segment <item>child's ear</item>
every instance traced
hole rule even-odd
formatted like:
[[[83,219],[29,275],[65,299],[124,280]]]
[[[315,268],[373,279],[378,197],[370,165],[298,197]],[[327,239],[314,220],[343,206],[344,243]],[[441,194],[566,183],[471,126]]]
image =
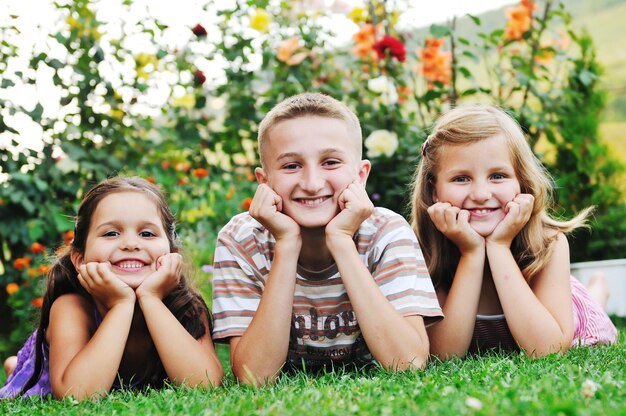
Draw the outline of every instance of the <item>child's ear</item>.
[[[70,249],[70,258],[77,272],[79,268],[79,267],[83,262],[83,256],[74,249]]]
[[[365,159],[360,161],[360,165],[358,175],[360,184],[366,185],[367,180],[370,172],[371,170],[371,162]]]
[[[258,167],[256,168],[255,169],[255,175],[258,183],[261,184],[267,184],[268,181],[267,176],[265,172],[262,168]]]
[[[439,202],[436,192],[436,191],[433,187],[432,195],[432,199],[434,203]]]

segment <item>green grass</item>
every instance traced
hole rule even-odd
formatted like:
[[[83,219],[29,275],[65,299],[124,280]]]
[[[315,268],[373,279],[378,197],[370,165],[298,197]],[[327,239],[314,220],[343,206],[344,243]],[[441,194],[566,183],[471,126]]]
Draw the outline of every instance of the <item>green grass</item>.
[[[571,350],[563,356],[554,355],[533,361],[520,354],[508,355],[494,354],[481,357],[432,363],[422,372],[395,374],[378,369],[357,373],[335,373],[314,377],[303,374],[282,377],[275,386],[256,389],[237,385],[229,372],[224,386],[213,390],[170,388],[142,393],[116,392],[99,401],[79,403],[71,400],[61,401],[34,399],[0,400],[0,414],[57,414],[70,415],[93,414],[195,414],[261,414],[265,415],[342,414],[486,414],[537,414],[590,415],[595,414],[626,415],[626,319],[618,317],[617,322],[621,332],[619,344],[608,347],[582,348]],[[598,384],[598,390],[590,397],[584,396],[582,387],[587,379]],[[220,346],[218,352],[225,366],[228,359],[228,348]],[[479,400],[481,409],[470,406],[473,399]]]

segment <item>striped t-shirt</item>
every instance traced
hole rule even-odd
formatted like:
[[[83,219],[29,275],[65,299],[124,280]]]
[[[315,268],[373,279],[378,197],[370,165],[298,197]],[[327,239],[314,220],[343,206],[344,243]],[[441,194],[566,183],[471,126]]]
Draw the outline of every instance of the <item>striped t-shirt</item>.
[[[296,280],[287,363],[287,367],[305,368],[312,371],[331,366],[363,365],[373,360],[361,334],[358,321],[336,265],[323,270],[311,271],[298,266]],[[234,217],[219,233],[215,255],[213,285],[214,339],[218,341],[243,335],[257,310],[272,263],[275,240],[265,228],[246,212]],[[442,313],[421,252],[414,233],[403,217],[384,208],[376,208],[373,214],[362,223],[354,238],[358,253],[382,292],[402,316],[422,315],[429,324],[442,318]]]

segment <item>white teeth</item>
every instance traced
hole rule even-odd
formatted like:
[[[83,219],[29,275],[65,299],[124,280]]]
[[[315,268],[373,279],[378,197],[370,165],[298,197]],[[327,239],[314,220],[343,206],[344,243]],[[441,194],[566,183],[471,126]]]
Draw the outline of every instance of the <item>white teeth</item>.
[[[143,267],[145,265],[141,262],[137,261],[131,261],[133,260],[129,261],[123,261],[116,264],[117,267],[125,269],[138,269]]]
[[[302,199],[301,202],[306,205],[312,205],[319,204],[323,202],[324,202],[325,198],[319,198],[315,199],[309,200]]]
[[[486,214],[492,211],[489,209],[474,209],[473,211],[478,214]]]

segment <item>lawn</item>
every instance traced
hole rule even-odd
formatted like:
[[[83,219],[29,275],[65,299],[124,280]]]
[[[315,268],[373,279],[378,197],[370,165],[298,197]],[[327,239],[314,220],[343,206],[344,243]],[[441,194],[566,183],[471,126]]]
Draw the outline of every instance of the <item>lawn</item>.
[[[236,385],[229,372],[224,386],[210,391],[198,389],[169,388],[141,393],[117,392],[100,401],[79,403],[72,400],[61,401],[34,399],[30,400],[0,401],[0,414],[58,414],[69,415],[92,414],[141,415],[158,414],[237,414],[303,415],[308,414],[369,414],[382,415],[399,414],[507,414],[626,415],[626,318],[616,318],[620,333],[620,343],[610,347],[582,348],[571,350],[563,356],[554,355],[533,361],[520,354],[508,355],[495,354],[476,358],[430,363],[424,371],[400,374],[389,373],[379,369],[358,373],[336,373],[315,377],[303,374],[281,378],[276,386],[255,389]],[[220,347],[218,351],[226,367],[228,357],[228,347]]]

